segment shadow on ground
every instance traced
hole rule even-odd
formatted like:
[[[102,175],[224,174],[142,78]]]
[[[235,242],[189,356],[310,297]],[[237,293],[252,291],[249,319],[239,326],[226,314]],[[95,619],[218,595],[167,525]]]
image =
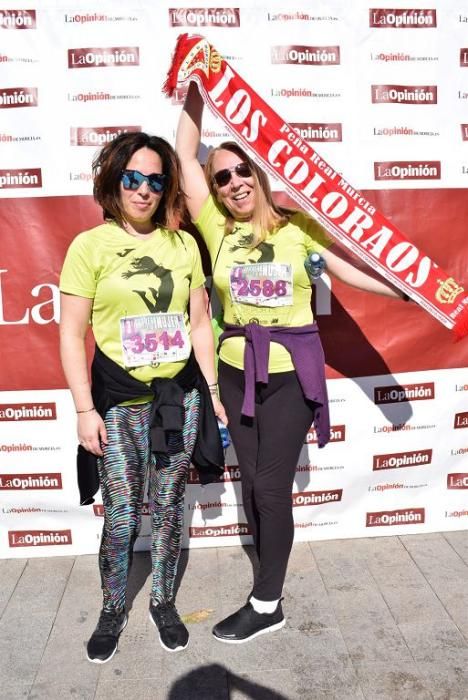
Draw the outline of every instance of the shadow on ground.
[[[235,674],[222,665],[218,664],[208,664],[186,674],[173,683],[168,692],[167,700],[206,700],[226,700],[239,694],[239,698],[251,700],[288,700],[287,697],[273,690]]]

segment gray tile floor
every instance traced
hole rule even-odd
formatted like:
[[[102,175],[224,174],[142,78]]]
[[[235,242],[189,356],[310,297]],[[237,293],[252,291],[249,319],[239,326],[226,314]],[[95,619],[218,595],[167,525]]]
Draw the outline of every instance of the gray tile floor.
[[[468,531],[449,533],[295,544],[291,557],[283,604],[288,620],[284,629],[241,645],[220,644],[209,634],[212,624],[244,603],[252,579],[251,548],[235,547],[191,550],[182,554],[178,608],[185,617],[192,638],[186,651],[171,655],[161,648],[148,618],[149,560],[148,554],[136,554],[129,587],[129,623],[120,640],[119,650],[110,662],[99,667],[86,661],[84,645],[96,622],[101,605],[96,556],[0,561],[0,699],[28,698],[32,700],[150,700],[385,700],[408,699],[468,700]]]

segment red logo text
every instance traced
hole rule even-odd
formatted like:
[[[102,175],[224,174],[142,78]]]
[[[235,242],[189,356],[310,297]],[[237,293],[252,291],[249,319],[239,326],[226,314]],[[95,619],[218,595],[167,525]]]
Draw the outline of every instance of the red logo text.
[[[20,474],[16,473],[14,474],[0,474],[0,490],[51,490],[62,489],[62,477],[61,473],[36,473]]]
[[[25,107],[36,107],[38,104],[38,92],[37,88],[21,87],[12,87],[10,88],[6,88],[0,89],[0,109],[18,108]]]
[[[468,412],[463,412],[455,414],[454,423],[454,427],[455,429],[462,428],[467,428],[468,426]]]
[[[345,425],[337,425],[331,427],[330,434],[330,442],[336,442],[345,441],[346,437],[346,429]],[[305,444],[314,444],[318,443],[317,435],[314,428],[310,428],[306,436]]]
[[[96,147],[110,142],[122,133],[137,132],[141,132],[141,126],[111,126],[107,127],[71,127],[70,132],[70,143],[74,146],[89,146]]]
[[[294,507],[301,506],[306,506],[319,505],[332,502],[338,502],[342,500],[343,489],[334,489],[334,490],[312,491],[296,493],[292,494],[293,505]]]
[[[109,47],[107,48],[77,48],[68,50],[68,65],[69,69],[78,68],[126,67],[139,65],[139,47]]]
[[[271,47],[271,60],[272,64],[318,65],[340,65],[340,46],[316,46],[290,45],[288,46],[275,46]]]
[[[291,123],[289,124],[303,140],[311,142],[342,142],[342,123]]]
[[[185,26],[194,27],[201,27],[210,26],[227,28],[240,26],[240,12],[239,8],[168,8],[170,26],[175,27]]]
[[[451,473],[447,475],[447,489],[468,489],[468,473]]]
[[[247,524],[241,523],[237,523],[233,524],[229,524],[216,526],[196,527],[189,527],[189,536],[194,538],[207,537],[243,536],[251,534]]]
[[[47,546],[68,545],[72,545],[72,538],[71,530],[28,530],[8,531],[9,547],[26,547]]]
[[[0,421],[18,421],[41,420],[56,420],[56,404],[54,403],[36,404],[32,403],[26,404],[0,404]]]
[[[7,29],[36,29],[36,10],[19,10],[21,9],[9,10],[4,10],[0,10],[0,28]]]
[[[431,464],[432,458],[432,449],[427,449],[425,450],[419,450],[397,453],[377,455],[374,455],[373,460],[373,470],[376,471],[384,469],[393,469]]]
[[[437,104],[437,86],[415,86],[393,85],[371,85],[372,103],[376,104],[383,103],[387,103],[420,105]]]
[[[433,28],[437,26],[436,10],[430,9],[375,9],[371,8],[369,11],[369,26],[375,28]]]
[[[403,525],[410,524],[423,524],[425,521],[425,508],[408,508],[398,510],[374,512],[366,513],[366,527]]]

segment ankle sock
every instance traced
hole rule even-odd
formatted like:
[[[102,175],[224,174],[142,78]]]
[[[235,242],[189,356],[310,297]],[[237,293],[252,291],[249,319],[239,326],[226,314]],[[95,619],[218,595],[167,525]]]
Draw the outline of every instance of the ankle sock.
[[[262,614],[266,614],[264,613],[270,614],[276,611],[279,600],[269,601],[264,601],[256,599],[254,596],[251,596],[249,601],[256,612]]]

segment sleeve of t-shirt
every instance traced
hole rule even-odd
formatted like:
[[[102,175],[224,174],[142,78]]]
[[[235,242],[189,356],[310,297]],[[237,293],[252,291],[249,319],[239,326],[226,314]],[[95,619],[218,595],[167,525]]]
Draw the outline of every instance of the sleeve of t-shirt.
[[[192,235],[184,231],[184,236],[188,250],[192,260],[192,273],[190,285],[190,289],[196,289],[204,285],[206,279],[203,271],[201,257],[196,241]]]
[[[199,231],[207,247],[209,253],[212,259],[216,255],[224,235],[225,217],[213,198],[212,195],[209,195],[202,206],[200,213],[196,220],[193,222]]]
[[[93,268],[91,252],[85,234],[80,234],[73,240],[68,249],[61,272],[59,286],[62,292],[92,299],[95,295],[96,289],[96,274]]]
[[[306,248],[308,253],[315,252],[320,253],[331,246],[334,242],[324,228],[316,221],[309,216],[301,212],[295,215],[298,217],[298,223],[302,230],[304,231],[306,240]]]

